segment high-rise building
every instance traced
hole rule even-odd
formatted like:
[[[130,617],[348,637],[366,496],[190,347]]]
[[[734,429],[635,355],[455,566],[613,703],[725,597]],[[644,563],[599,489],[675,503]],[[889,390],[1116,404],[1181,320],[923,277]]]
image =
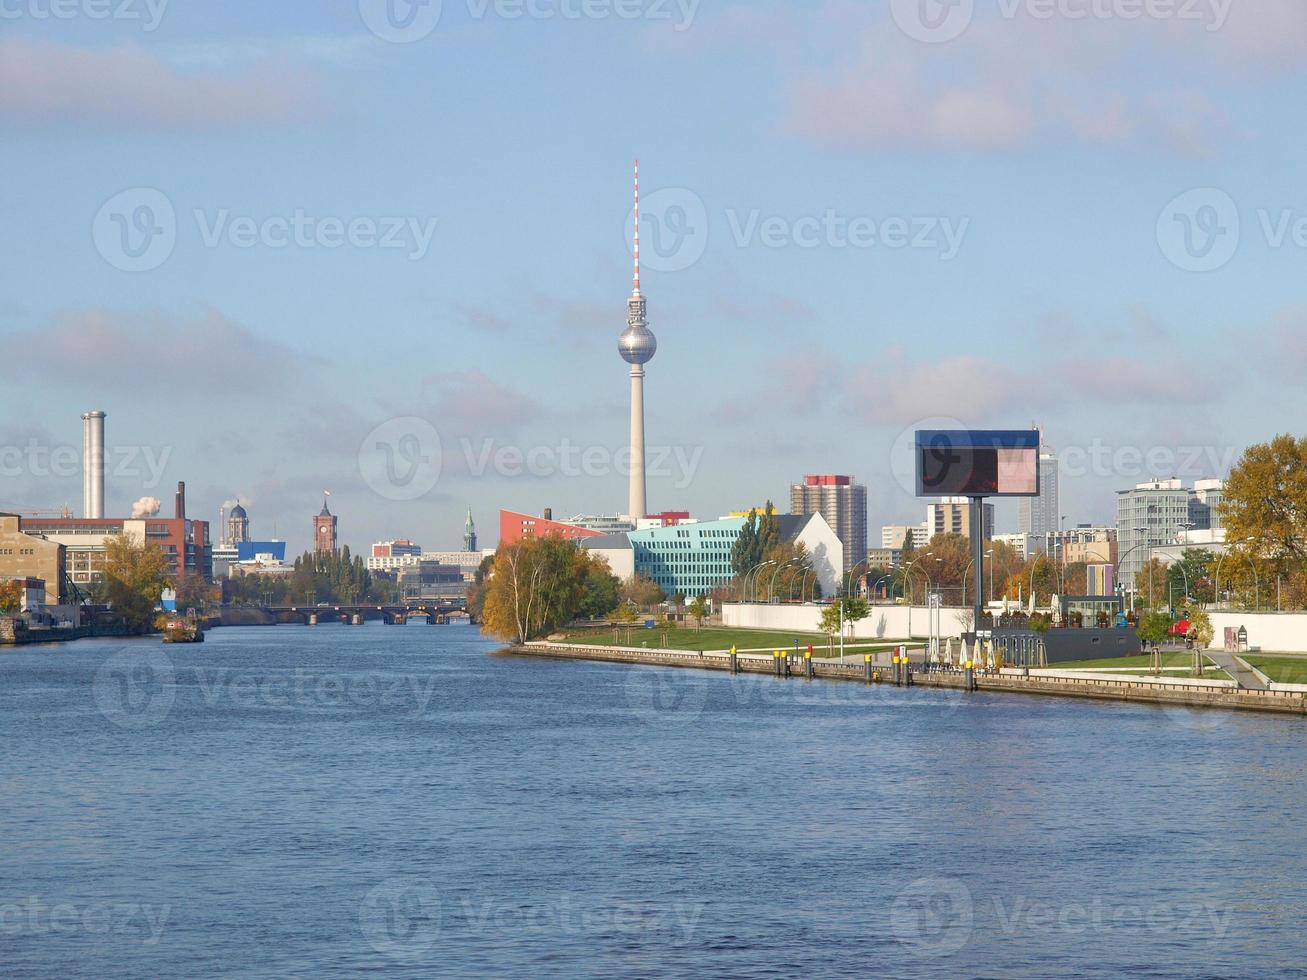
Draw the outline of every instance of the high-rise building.
[[[1022,497],[1019,502],[1018,532],[1039,536],[1043,536],[1060,530],[1061,525],[1058,458],[1053,447],[1041,446],[1039,457],[1039,474],[1038,497]]]
[[[959,534],[970,539],[971,530],[970,501],[968,497],[947,497],[927,506],[927,515],[926,526],[931,538],[940,534]],[[993,539],[995,506],[990,503],[983,503],[983,540]]]
[[[651,360],[657,349],[656,338],[648,328],[646,313],[646,302],[640,288],[638,159],[635,164],[634,249],[633,291],[628,300],[627,328],[619,337],[618,349],[621,357],[631,365],[630,374],[631,389],[630,444],[631,456],[628,499],[628,515],[633,522],[647,514],[645,465],[644,402],[643,398],[644,364]]]
[[[1223,501],[1224,481],[1216,479],[1196,481],[1190,497],[1190,521],[1193,530],[1216,530],[1224,527],[1220,508]]]
[[[321,554],[335,551],[337,546],[337,519],[329,510],[325,496],[320,514],[314,517],[314,547],[316,552]]]
[[[902,550],[910,533],[912,539],[911,547],[914,549],[922,547],[928,543],[931,536],[925,523],[918,525],[884,525],[881,529],[881,548]]]
[[[466,552],[473,552],[477,551],[477,535],[475,526],[470,509],[468,509],[464,530],[464,545],[463,550]]]
[[[807,475],[802,483],[791,485],[790,512],[796,515],[809,515],[819,512],[843,544],[843,568],[850,571],[867,557],[867,514],[866,487],[855,482],[852,476],[828,474],[824,475]]]
[[[1117,534],[1119,557],[1117,581],[1127,589],[1133,589],[1137,573],[1147,566],[1152,548],[1173,544],[1178,534],[1190,524],[1190,493],[1178,479],[1139,484],[1131,490],[1117,491]]]

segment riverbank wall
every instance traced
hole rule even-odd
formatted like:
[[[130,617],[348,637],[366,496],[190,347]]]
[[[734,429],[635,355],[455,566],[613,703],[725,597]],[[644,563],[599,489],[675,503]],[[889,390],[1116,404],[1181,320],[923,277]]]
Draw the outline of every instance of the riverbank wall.
[[[1028,672],[1008,669],[994,672],[976,672],[973,680],[975,691],[1083,698],[1171,706],[1267,712],[1307,716],[1307,692],[1242,690],[1231,681],[1169,678],[1105,676],[1036,670]],[[703,652],[603,646],[589,646],[537,641],[510,647],[504,652],[516,655],[731,672],[732,660],[728,651]],[[778,659],[784,661],[783,675],[796,682],[807,680],[809,667],[804,658],[790,654],[780,659],[766,653],[737,653],[735,660],[736,672],[776,674]],[[814,658],[811,662],[812,679],[869,683],[867,666],[863,663],[831,662]],[[912,673],[913,687],[966,689],[966,675],[960,671],[922,672]],[[880,676],[879,683],[893,683],[892,672],[873,666]]]

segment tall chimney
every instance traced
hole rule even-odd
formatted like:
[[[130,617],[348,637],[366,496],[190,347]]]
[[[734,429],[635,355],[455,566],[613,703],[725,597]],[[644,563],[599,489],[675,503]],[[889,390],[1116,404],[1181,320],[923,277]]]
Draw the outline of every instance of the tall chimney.
[[[175,498],[175,518],[180,520],[185,519],[186,514],[185,505],[185,485],[184,481],[179,481],[177,487]]]
[[[104,420],[106,416],[103,411],[91,411],[82,414],[83,426],[83,517],[95,519],[103,518],[105,480],[104,463]]]

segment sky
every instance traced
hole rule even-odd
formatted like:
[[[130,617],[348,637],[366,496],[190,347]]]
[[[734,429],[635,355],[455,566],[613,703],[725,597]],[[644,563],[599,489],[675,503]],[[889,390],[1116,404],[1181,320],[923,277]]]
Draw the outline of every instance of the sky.
[[[1307,365],[1307,187],[1301,106],[1307,102],[1307,8],[1298,0],[429,0],[329,0],[314,4],[141,0],[0,0],[0,342],[0,510],[80,509],[80,412],[107,411],[110,515],[187,482],[190,516],[216,520],[222,505],[242,501],[256,534],[306,548],[326,488],[345,544],[408,536],[430,549],[458,548],[468,509],[492,546],[498,510],[619,513],[626,503],[627,368],[615,351],[630,290],[632,161],[641,160],[643,288],[659,347],[645,380],[650,507],[711,517],[776,499],[805,473],[846,472],[868,485],[872,544],[880,524],[922,521],[926,502],[913,499],[907,445],[915,428],[1040,428],[1062,457],[1062,508],[1069,524],[1114,520],[1114,491],[1151,478],[1223,476],[1247,445],[1302,428],[1301,377]],[[1016,505],[1003,503],[999,529],[1015,531]]]

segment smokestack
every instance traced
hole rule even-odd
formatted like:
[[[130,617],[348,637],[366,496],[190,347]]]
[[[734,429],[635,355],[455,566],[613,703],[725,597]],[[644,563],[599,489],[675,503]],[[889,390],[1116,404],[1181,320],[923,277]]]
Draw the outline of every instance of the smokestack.
[[[177,487],[175,498],[175,518],[180,520],[185,519],[186,512],[185,507],[185,485],[184,481],[179,481]]]
[[[226,516],[226,507],[225,503],[220,508],[220,518],[219,522],[220,538],[220,546],[225,549],[227,545]]]
[[[103,411],[90,411],[81,415],[83,422],[83,471],[84,481],[83,504],[83,517],[95,519],[103,518],[105,480],[104,465],[104,421],[106,416]]]

